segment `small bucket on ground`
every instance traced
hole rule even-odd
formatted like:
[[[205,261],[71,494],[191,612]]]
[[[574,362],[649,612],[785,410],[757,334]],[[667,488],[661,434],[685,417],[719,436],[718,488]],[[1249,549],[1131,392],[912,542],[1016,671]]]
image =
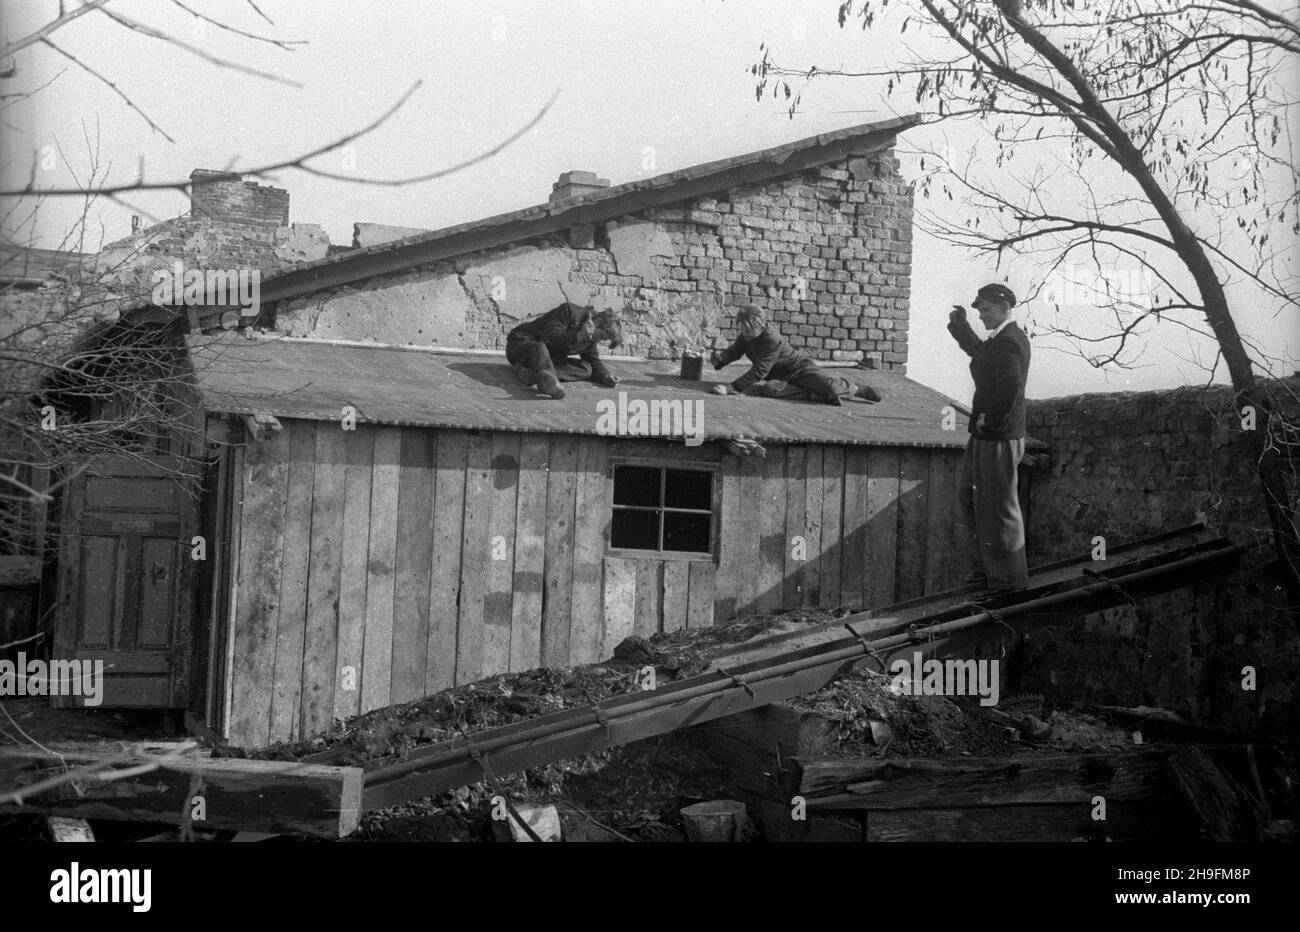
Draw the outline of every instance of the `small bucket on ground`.
[[[686,806],[680,812],[689,842],[733,842],[746,840],[748,833],[748,822],[745,804],[732,800],[717,800]]]
[[[687,351],[682,354],[681,361],[681,378],[690,381],[701,381],[703,372],[703,357],[699,353]]]

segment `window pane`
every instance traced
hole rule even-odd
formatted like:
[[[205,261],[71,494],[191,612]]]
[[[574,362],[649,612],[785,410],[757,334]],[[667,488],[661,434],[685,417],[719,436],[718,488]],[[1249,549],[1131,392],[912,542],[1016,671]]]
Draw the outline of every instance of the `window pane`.
[[[712,510],[712,473],[707,471],[676,470],[669,469],[667,475],[664,506],[669,507]]]
[[[626,466],[616,466],[614,476],[614,505],[623,505],[660,506],[660,484],[661,470],[656,467]]]
[[[664,550],[707,553],[711,551],[710,530],[711,516],[707,514],[689,514],[664,512]]]
[[[658,536],[660,511],[644,511],[615,508],[612,515],[611,530],[611,546],[618,548],[629,548],[655,550],[659,549]]]

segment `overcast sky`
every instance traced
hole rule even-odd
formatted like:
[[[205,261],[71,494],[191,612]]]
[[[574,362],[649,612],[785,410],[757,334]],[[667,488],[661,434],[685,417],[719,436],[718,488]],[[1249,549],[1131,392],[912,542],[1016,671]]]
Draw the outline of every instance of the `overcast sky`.
[[[53,171],[37,171],[38,185],[66,185],[89,170],[91,147],[112,180],[130,179],[141,166],[149,180],[185,179],[193,168],[246,167],[289,158],[367,124],[418,80],[424,84],[389,124],[356,144],[354,153],[324,157],[318,167],[389,179],[434,171],[490,148],[532,118],[557,89],[557,103],[533,131],[492,159],[448,178],[405,188],[372,187],[283,172],[274,181],[290,191],[292,220],[322,224],[334,243],[349,243],[356,220],[432,229],[542,202],[560,171],[592,170],[616,184],[911,111],[914,101],[889,101],[862,81],[826,81],[809,86],[793,121],[779,102],[756,100],[750,68],[766,41],[781,61],[855,67],[888,61],[900,52],[895,35],[836,26],[837,0],[706,0],[499,2],[353,2],[349,0],[257,0],[274,27],[243,4],[196,0],[186,4],[246,30],[307,43],[288,53],[203,25],[161,0],[114,0],[112,7],[214,54],[292,80],[296,88],[236,73],[88,13],[53,36],[62,47],[110,79],[176,142],[155,133],[111,89],[43,46],[20,51],[15,89],[43,89],[4,112],[3,175],[5,187],[24,183],[41,148],[56,144],[62,152]],[[959,398],[971,392],[964,358],[943,328],[952,303],[968,304],[984,281],[1006,280],[1021,293],[1037,270],[1015,260],[1002,269],[918,233],[913,261],[909,375]],[[1179,328],[1160,325],[1135,371],[1099,372],[1065,351],[1061,338],[1037,338],[1028,391],[1033,397],[1202,383],[1214,347]],[[1280,372],[1300,368],[1300,333],[1294,313],[1284,316],[1245,288],[1231,292],[1240,330],[1286,360]],[[9,213],[9,224],[27,221],[16,239],[54,247],[80,214],[79,204],[47,202],[33,221],[28,206]],[[5,3],[5,41],[28,34],[55,15],[56,2]],[[131,210],[108,204],[94,209],[87,249],[128,234]],[[899,148],[934,144],[991,152],[973,129],[968,137],[949,127],[942,142],[928,128],[905,133]],[[189,207],[180,193],[143,193],[131,196],[139,211],[164,220]],[[1021,150],[1021,165],[1032,170],[1035,152]],[[916,175],[916,159],[905,156],[905,174]]]

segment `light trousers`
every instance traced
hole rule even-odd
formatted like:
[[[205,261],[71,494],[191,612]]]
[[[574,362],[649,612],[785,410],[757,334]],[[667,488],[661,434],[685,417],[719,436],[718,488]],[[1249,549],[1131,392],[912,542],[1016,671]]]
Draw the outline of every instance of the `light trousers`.
[[[958,492],[961,521],[973,568],[984,573],[990,588],[1020,588],[1028,585],[1024,524],[1018,497],[1018,465],[1024,454],[1025,440],[983,440],[972,435],[968,441],[963,460]]]

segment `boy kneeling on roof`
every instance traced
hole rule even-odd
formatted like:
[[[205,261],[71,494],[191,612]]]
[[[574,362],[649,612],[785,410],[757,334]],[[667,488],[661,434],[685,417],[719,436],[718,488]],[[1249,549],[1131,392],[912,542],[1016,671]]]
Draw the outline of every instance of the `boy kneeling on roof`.
[[[869,386],[861,386],[847,378],[820,370],[812,360],[795,350],[778,334],[769,329],[762,310],[753,305],[742,308],[737,315],[737,325],[740,335],[725,351],[711,353],[710,361],[716,371],[744,355],[752,362],[751,369],[731,383],[731,391],[755,396],[801,400],[812,400],[839,406],[845,398],[876,402],[881,400],[879,393]],[[728,395],[728,387],[722,383],[712,389],[715,394]]]
[[[565,393],[559,382],[588,380],[606,387],[617,386],[619,379],[610,374],[599,357],[599,343],[607,343],[612,350],[622,344],[622,329],[612,310],[595,311],[592,306],[581,306],[566,302],[543,315],[514,327],[507,336],[506,357],[517,379],[526,386],[536,386],[540,392],[556,399],[563,398]]]

